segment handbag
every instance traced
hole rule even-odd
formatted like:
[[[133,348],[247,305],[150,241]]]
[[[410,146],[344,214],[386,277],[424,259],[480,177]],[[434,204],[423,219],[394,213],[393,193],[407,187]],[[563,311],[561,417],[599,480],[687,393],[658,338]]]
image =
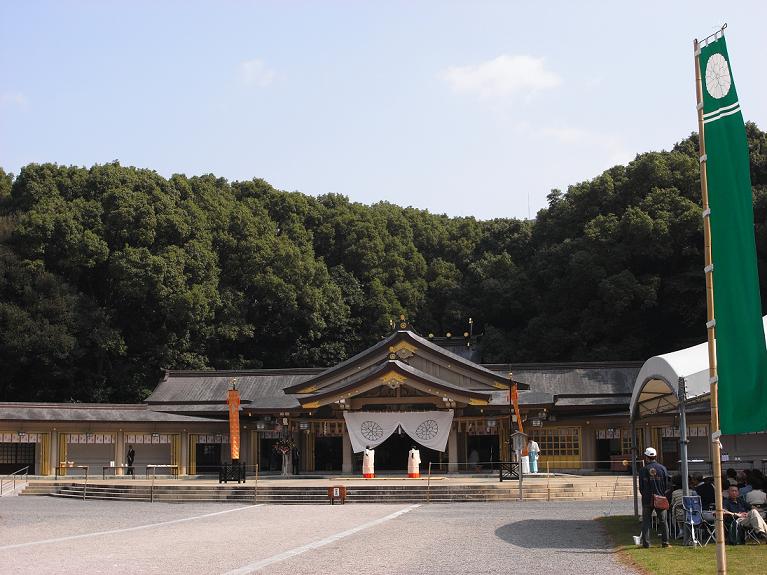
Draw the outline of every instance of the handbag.
[[[661,495],[653,494],[653,507],[657,510],[669,510],[669,501],[665,496]]]

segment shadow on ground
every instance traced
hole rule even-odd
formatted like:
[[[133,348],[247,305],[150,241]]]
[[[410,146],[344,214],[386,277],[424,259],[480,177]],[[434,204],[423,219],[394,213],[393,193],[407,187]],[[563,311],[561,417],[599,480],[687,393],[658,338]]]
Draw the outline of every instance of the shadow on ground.
[[[507,543],[523,548],[538,549],[567,550],[568,553],[615,553],[616,551],[611,545],[601,526],[594,520],[568,519],[527,519],[506,524],[496,529],[495,535]]]

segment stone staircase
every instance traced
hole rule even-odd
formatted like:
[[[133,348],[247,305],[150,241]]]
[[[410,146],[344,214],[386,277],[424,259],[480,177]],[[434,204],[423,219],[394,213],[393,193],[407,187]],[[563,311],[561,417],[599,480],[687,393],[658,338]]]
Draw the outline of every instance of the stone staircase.
[[[125,482],[105,483],[89,483],[85,489],[85,499],[128,501],[149,501],[173,503],[198,502],[290,504],[328,504],[327,486],[281,486],[276,482],[260,483],[256,494],[253,484],[204,484],[191,482],[155,484]],[[368,484],[347,486],[347,503],[390,503],[394,504],[517,501],[520,494],[517,482],[464,484],[434,483],[429,487],[422,482],[404,485]],[[566,501],[624,499],[632,496],[631,477],[571,477],[567,478],[553,478],[548,482],[539,478],[523,482],[523,499],[527,501]],[[83,499],[83,482],[66,482],[40,481],[30,483],[20,495],[26,496],[39,495]]]

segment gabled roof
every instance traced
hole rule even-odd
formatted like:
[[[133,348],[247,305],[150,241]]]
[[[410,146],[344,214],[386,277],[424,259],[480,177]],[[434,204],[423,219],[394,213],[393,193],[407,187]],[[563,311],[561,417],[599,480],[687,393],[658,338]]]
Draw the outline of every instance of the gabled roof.
[[[165,422],[192,423],[210,423],[210,419],[165,413],[154,411],[144,404],[94,404],[72,403],[20,403],[0,403],[0,420],[36,421],[111,422],[161,423]]]
[[[435,391],[447,393],[451,395],[466,397],[479,403],[485,404],[489,402],[493,392],[486,392],[467,389],[450,383],[419,370],[398,360],[387,360],[379,365],[360,373],[349,379],[336,382],[322,388],[318,391],[301,396],[299,400],[302,406],[319,402],[321,405],[323,400],[346,393],[353,393],[354,389],[393,373],[405,378],[405,381],[413,381],[435,389]],[[386,385],[382,380],[381,385]]]
[[[298,393],[310,386],[318,387],[349,367],[362,364],[369,360],[373,360],[378,357],[383,358],[388,352],[389,348],[401,342],[407,342],[417,347],[431,351],[434,355],[441,356],[453,363],[475,374],[482,379],[507,382],[507,378],[482,366],[449,351],[420,336],[409,330],[398,330],[379,342],[345,361],[335,365],[327,369],[314,377],[308,379],[300,384],[289,386],[284,389],[285,394]],[[519,389],[527,389],[526,384],[521,384]]]
[[[182,412],[226,411],[227,392],[232,378],[237,377],[236,385],[241,397],[241,409],[263,410],[268,411],[297,409],[301,406],[296,398],[283,392],[284,388],[301,383],[321,372],[321,369],[273,369],[233,371],[167,371],[164,378],[146,401],[153,409]]]
[[[609,396],[631,394],[634,386],[634,382],[643,362],[570,362],[563,363],[491,364],[485,367],[499,374],[512,373],[513,380],[528,384],[530,389],[539,392],[549,393],[555,396],[574,395]]]
[[[559,408],[588,408],[609,407],[617,409],[627,408],[629,403],[634,381],[641,366],[641,362],[573,362],[561,364],[540,363],[534,364],[491,364],[486,367],[501,374],[512,373],[514,381],[520,381],[529,385],[530,391],[519,391],[519,403],[524,406],[547,405]],[[491,402],[497,405],[508,404],[508,400],[501,394]]]

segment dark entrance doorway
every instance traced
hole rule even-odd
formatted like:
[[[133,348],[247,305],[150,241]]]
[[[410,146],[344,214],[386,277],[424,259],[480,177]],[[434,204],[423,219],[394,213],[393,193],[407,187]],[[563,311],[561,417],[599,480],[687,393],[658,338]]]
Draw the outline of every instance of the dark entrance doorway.
[[[342,469],[343,455],[342,437],[316,437],[314,453],[315,457],[315,471],[339,471]]]
[[[221,444],[199,443],[196,446],[196,469],[197,473],[218,473],[221,463]]]
[[[29,465],[29,474],[35,474],[35,443],[0,443],[0,473],[7,474],[15,472]]]
[[[610,470],[612,466],[611,463],[611,457],[615,455],[621,455],[621,440],[613,438],[611,439],[596,439],[596,445],[597,463],[596,467],[600,470]]]
[[[440,452],[425,447],[416,442],[403,431],[401,433],[396,432],[380,445],[375,448],[375,471],[391,471],[395,470],[405,472],[407,471],[407,465],[408,453],[414,445],[420,451],[421,463],[421,469],[424,473],[430,461],[435,465],[440,462]],[[439,468],[437,467],[432,469],[436,472]]]
[[[468,471],[476,471],[480,469],[485,469],[489,470],[497,467],[496,462],[499,461],[499,443],[497,435],[471,435],[467,437],[467,451]]]
[[[259,451],[260,456],[259,467],[261,472],[281,472],[282,468],[282,456],[274,451],[274,446],[278,439],[276,438],[260,438]]]

